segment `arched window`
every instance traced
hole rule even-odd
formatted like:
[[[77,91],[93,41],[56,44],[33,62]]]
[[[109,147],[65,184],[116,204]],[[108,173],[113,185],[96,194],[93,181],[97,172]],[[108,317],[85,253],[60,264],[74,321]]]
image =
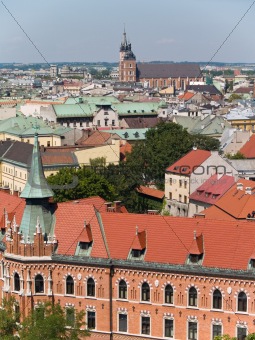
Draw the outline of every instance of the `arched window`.
[[[167,304],[173,304],[173,289],[171,285],[169,283],[167,286],[166,284],[165,291],[165,301],[163,301]]]
[[[119,283],[119,298],[122,299],[127,299],[127,285],[125,281],[123,280],[122,279]]]
[[[213,308],[216,309],[222,309],[222,296],[221,292],[217,289],[216,289],[213,294]]]
[[[243,312],[247,312],[247,297],[245,293],[244,292],[240,292],[238,296],[238,306],[237,310]]]
[[[188,303],[189,301],[188,305],[191,306],[196,307],[197,305],[197,290],[193,287],[192,286],[189,290],[189,296],[188,301],[189,299]]]
[[[89,278],[87,281],[87,296],[89,296],[94,297],[95,295],[95,283],[93,279],[94,278]]]
[[[74,282],[73,278],[69,275],[68,277],[67,275],[66,282],[66,294],[68,294],[73,295],[74,293]]]
[[[16,274],[15,272],[14,277],[14,291],[20,291],[20,278],[17,272]]]
[[[44,280],[42,276],[43,275],[37,274],[35,278],[35,293],[44,293]]]
[[[144,301],[150,301],[150,288],[148,283],[146,282],[144,282],[142,286],[142,290],[141,294],[142,292],[141,300]]]

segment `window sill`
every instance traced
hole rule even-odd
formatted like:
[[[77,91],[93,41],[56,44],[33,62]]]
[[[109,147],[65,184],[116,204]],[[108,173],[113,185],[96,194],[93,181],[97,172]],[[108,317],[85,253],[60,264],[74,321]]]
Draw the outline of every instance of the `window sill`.
[[[200,309],[196,306],[187,306],[187,309],[199,310]]]
[[[248,312],[236,311],[235,314],[237,314],[248,315],[249,313]]]
[[[34,293],[35,296],[46,296],[46,293]]]
[[[75,296],[74,294],[64,294],[64,296],[72,297],[76,297]]]
[[[92,296],[87,296],[84,298],[88,299],[97,300],[97,298]]]
[[[116,301],[127,302],[128,302],[128,299],[125,299],[117,298]]]
[[[153,304],[149,301],[140,301],[141,304],[147,304],[151,305]]]
[[[212,309],[209,311],[213,312],[217,312],[224,313],[224,310],[220,309]]]
[[[161,305],[163,306],[170,307],[174,307],[175,308],[174,304],[169,304],[165,303]]]

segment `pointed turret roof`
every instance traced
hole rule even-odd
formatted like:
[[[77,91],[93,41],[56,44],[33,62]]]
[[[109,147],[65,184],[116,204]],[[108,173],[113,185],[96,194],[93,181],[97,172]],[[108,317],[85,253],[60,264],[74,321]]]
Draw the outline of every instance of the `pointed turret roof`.
[[[35,133],[34,140],[34,145],[33,149],[31,165],[30,172],[27,182],[20,196],[20,197],[28,199],[32,199],[34,198],[38,199],[43,198],[48,198],[54,196],[53,192],[49,186],[44,175],[39,146],[38,139],[38,135],[39,134]]]

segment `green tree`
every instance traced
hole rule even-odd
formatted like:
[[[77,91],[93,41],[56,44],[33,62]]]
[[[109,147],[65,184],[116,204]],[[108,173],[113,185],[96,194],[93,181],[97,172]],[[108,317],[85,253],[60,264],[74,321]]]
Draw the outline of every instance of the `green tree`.
[[[87,330],[81,329],[85,326],[84,317],[85,314],[84,311],[78,312],[77,310],[73,310],[75,316],[74,316],[72,324],[70,324],[70,319],[67,318],[66,310],[59,305],[60,304],[52,305],[51,303],[47,303],[42,306],[33,310],[27,318],[23,321],[22,326],[19,333],[21,340],[35,340],[33,339],[42,340],[56,340],[60,339],[67,340],[78,340],[90,335],[90,334]]]
[[[234,93],[232,93],[228,99],[229,102],[233,102],[231,101],[242,99],[242,96]]]
[[[232,159],[246,159],[246,158],[239,150],[236,154],[232,155],[229,153],[228,152],[225,156],[227,157],[225,158]]]
[[[154,183],[160,189],[164,189],[164,183],[165,169],[192,149],[193,146],[206,150],[218,150],[220,144],[218,140],[208,137],[200,135],[192,135],[180,125],[170,122],[166,123],[160,123],[154,128],[149,129],[147,132],[145,141],[135,144],[131,153],[127,155],[127,164],[129,168],[139,176],[142,184]]]
[[[220,336],[218,336],[214,337],[214,340],[236,340],[236,337],[231,337],[227,334]]]
[[[16,335],[19,328],[17,321],[19,318],[19,313],[17,313],[14,307],[16,303],[15,299],[12,297],[9,299],[5,299],[5,297],[2,301],[0,312],[0,339],[7,340],[11,340],[18,339],[17,335]]]
[[[65,201],[94,196],[99,196],[107,200],[113,200],[116,196],[113,186],[101,175],[93,170],[86,167],[83,167],[79,169],[72,169],[68,168],[62,169],[56,174],[48,177],[48,183],[51,185],[54,192],[54,200],[57,202],[63,202]]]

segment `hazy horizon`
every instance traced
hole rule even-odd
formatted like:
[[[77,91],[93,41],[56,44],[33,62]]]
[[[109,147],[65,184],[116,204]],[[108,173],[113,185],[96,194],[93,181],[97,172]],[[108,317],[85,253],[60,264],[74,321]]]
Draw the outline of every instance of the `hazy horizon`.
[[[17,0],[7,0],[2,2],[0,15],[2,30],[0,37],[0,63],[41,63],[45,62],[43,58],[49,63],[64,62],[92,62],[96,63],[103,62],[117,63],[119,58],[119,48],[125,23],[127,36],[132,44],[132,50],[140,62],[158,61],[167,60],[177,62],[208,62],[216,52],[220,48],[213,61],[227,63],[255,63],[255,47],[250,38],[253,27],[253,21],[255,10],[255,6],[241,19],[253,2],[249,0],[192,0],[188,1],[182,0],[160,0],[156,2],[152,0],[131,0],[127,3],[120,0],[95,0],[88,2],[77,0],[73,2],[56,0],[52,2],[46,0],[40,3],[28,0],[24,3]],[[219,48],[240,20],[239,24],[226,42]],[[32,44],[23,32],[29,36],[36,48]]]

